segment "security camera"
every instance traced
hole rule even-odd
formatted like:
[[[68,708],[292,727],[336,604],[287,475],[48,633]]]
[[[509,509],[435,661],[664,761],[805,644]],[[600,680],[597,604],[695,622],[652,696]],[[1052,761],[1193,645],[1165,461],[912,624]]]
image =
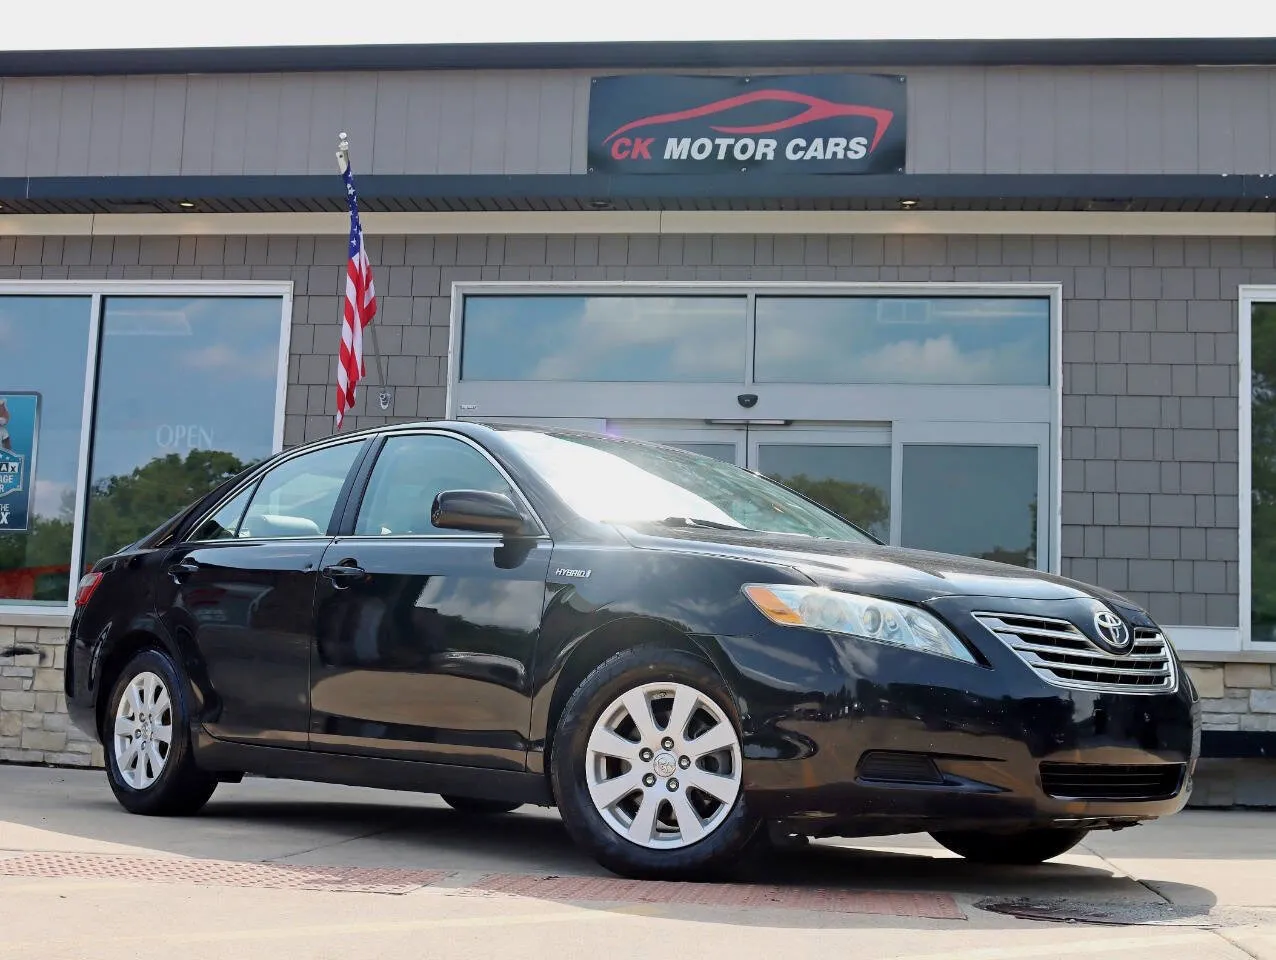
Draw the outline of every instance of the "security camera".
[[[745,408],[751,408],[755,406],[758,400],[758,396],[755,394],[740,394],[737,398],[738,403]]]

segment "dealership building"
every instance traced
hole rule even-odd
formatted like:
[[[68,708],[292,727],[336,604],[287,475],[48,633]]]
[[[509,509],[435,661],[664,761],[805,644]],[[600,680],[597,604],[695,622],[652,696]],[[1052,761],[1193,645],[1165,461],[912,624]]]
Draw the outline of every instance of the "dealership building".
[[[347,135],[378,298],[366,383],[343,430],[394,421],[443,417],[566,425],[674,443],[778,477],[898,545],[985,557],[1100,584],[1145,605],[1183,656],[1204,704],[1203,752],[1222,773],[1204,785],[1198,803],[1255,803],[1276,796],[1276,775],[1263,770],[1276,742],[1276,40],[644,43],[0,53],[0,761],[91,764],[102,758],[65,718],[62,651],[79,573],[97,557],[139,537],[231,469],[334,430],[334,388],[349,222],[334,150]]]

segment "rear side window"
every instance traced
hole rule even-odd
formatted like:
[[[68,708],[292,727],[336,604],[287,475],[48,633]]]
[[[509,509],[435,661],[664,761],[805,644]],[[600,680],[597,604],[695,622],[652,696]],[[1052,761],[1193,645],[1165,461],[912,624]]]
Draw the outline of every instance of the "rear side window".
[[[240,523],[254,488],[250,486],[226,503],[212,515],[204,520],[192,533],[188,539],[192,541],[206,541],[236,538]]]
[[[320,449],[290,458],[269,471],[258,483],[228,501],[198,525],[188,539],[194,541],[237,539],[281,539],[322,536],[326,534],[344,483],[365,442],[359,440]]]
[[[441,435],[408,435],[388,438],[378,457],[359,511],[355,532],[359,536],[424,535],[442,532],[433,526],[431,518],[434,500],[441,491],[477,490],[514,496],[514,492],[497,468],[477,450],[461,440]]]

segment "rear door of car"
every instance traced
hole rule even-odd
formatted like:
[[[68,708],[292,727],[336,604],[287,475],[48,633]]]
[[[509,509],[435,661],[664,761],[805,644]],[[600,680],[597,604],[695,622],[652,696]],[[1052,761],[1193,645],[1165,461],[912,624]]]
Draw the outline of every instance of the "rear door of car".
[[[316,595],[316,638],[312,671],[312,750],[442,762],[519,771],[525,768],[529,735],[532,671],[552,544],[545,534],[508,541],[497,535],[436,529],[430,521],[434,498],[445,489],[485,490],[510,495],[529,517],[533,512],[495,461],[471,439],[443,430],[416,430],[386,436],[370,460],[366,485],[352,493],[340,534],[324,552]]]
[[[358,438],[323,445],[284,459],[214,508],[183,542],[170,549],[157,580],[157,605],[166,629],[184,650],[190,651],[195,684],[208,698],[199,711],[209,732],[220,739],[262,745],[308,747],[310,646],[314,635],[314,594],[321,559],[335,531],[335,515],[353,483],[355,468],[369,441]]]

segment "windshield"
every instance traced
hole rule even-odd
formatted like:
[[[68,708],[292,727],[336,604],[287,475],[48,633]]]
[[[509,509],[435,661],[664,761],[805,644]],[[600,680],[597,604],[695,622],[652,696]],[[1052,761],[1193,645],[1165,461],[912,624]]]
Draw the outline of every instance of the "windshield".
[[[582,435],[510,430],[504,436],[551,485],[573,511],[592,521],[632,525],[713,526],[866,543],[876,542],[858,528],[772,482],[733,465],[709,457],[650,444]]]

